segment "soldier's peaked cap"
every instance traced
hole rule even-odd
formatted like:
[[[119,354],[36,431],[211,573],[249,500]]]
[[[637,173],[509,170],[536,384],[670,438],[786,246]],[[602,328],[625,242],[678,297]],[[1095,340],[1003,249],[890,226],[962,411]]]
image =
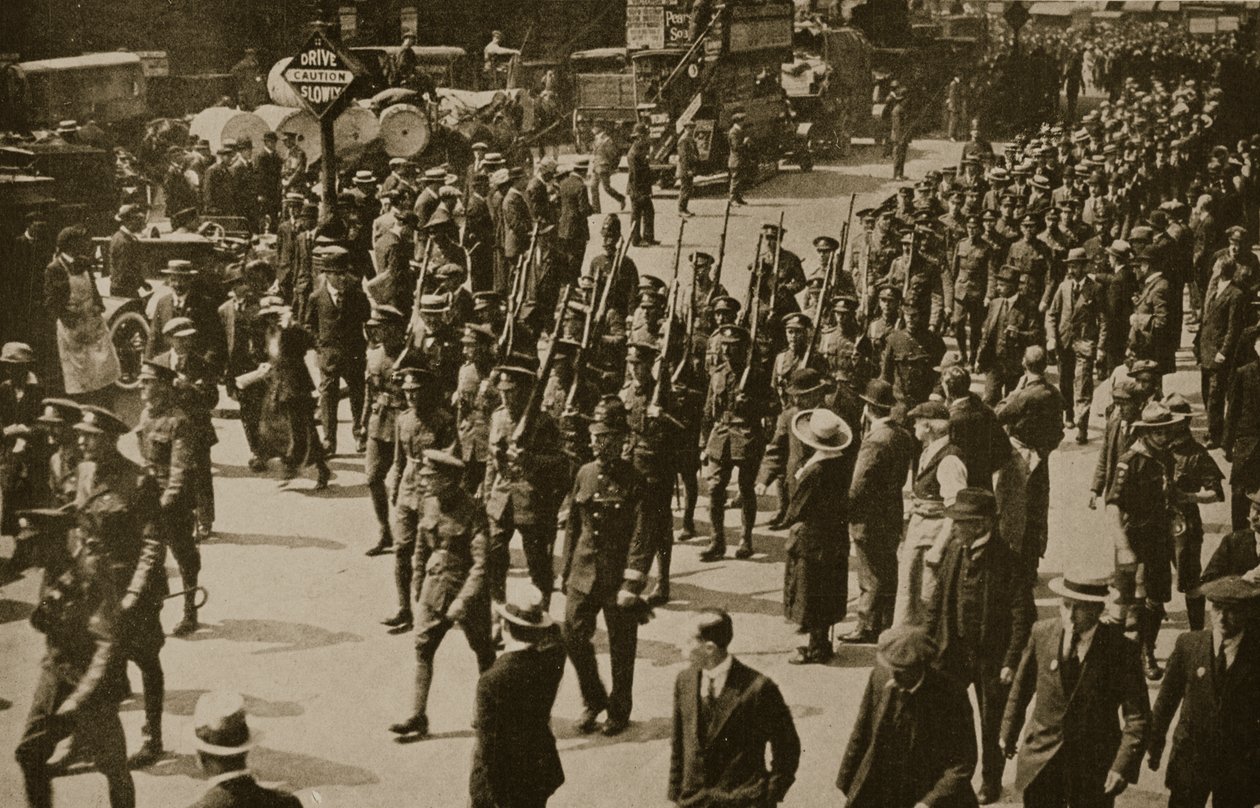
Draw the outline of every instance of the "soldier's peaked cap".
[[[130,431],[130,427],[118,416],[106,408],[94,405],[82,405],[80,421],[73,427],[77,431],[92,434],[110,434],[117,436]]]

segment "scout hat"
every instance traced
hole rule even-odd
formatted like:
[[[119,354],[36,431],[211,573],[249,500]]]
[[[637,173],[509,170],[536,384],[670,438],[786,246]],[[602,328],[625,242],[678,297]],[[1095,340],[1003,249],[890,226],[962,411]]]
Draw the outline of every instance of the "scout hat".
[[[1106,577],[1094,578],[1077,577],[1065,574],[1050,581],[1048,589],[1064,598],[1082,602],[1105,603],[1108,597],[1108,581]]]
[[[838,454],[850,445],[853,439],[852,431],[846,422],[835,413],[825,407],[798,412],[793,418],[791,426],[792,434],[805,445],[819,452],[831,454]]]
[[[70,399],[53,397],[44,399],[41,403],[42,413],[34,420],[39,423],[50,424],[64,424],[73,423],[79,420],[81,413],[81,404]]]
[[[993,493],[987,489],[978,487],[969,487],[961,489],[957,494],[954,503],[945,509],[945,515],[955,521],[966,520],[982,520],[994,518],[996,512],[995,497]]]
[[[530,629],[543,629],[552,626],[554,622],[544,607],[544,597],[540,590],[530,584],[515,593],[509,595],[504,603],[494,605],[495,611],[506,621],[514,627]]]
[[[1143,408],[1140,419],[1132,424],[1132,429],[1157,429],[1174,426],[1186,420],[1188,416],[1184,414],[1172,411],[1163,401],[1151,401]]]
[[[938,651],[937,644],[923,627],[903,625],[888,629],[879,636],[877,647],[878,659],[892,669],[910,669],[924,666],[936,658]]]
[[[690,254],[689,258],[691,263],[699,267],[707,267],[713,265],[715,261],[714,257],[708,253],[700,251],[695,251]]]
[[[826,388],[826,378],[822,373],[812,368],[798,368],[788,375],[787,391],[793,395],[802,395]]]
[[[81,419],[73,428],[77,431],[92,434],[111,434],[117,436],[130,431],[130,427],[110,410],[94,405],[81,405]]]
[[[217,756],[233,756],[245,753],[256,743],[257,734],[251,732],[247,723],[244,699],[239,693],[222,691],[205,693],[198,699],[193,716],[193,744],[198,751]]]
[[[836,251],[840,248],[838,240],[830,236],[820,235],[813,240],[813,245],[816,250],[823,250]]]
[[[493,341],[495,336],[493,332],[488,326],[470,323],[465,325],[463,333],[460,340],[462,344],[487,344]]]
[[[422,389],[426,386],[426,382],[432,382],[434,378],[432,372],[427,369],[418,367],[410,367],[402,371],[403,378],[401,389],[405,391]]]
[[[1250,582],[1237,575],[1229,575],[1211,581],[1202,585],[1199,590],[1205,598],[1219,604],[1238,604],[1253,600],[1260,596],[1260,586]]]

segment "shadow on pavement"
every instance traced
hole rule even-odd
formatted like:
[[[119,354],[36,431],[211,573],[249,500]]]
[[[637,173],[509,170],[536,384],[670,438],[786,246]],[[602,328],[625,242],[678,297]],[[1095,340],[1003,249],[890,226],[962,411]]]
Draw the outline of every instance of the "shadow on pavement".
[[[27,619],[34,609],[34,605],[26,602],[7,599],[0,599],[0,625]]]
[[[224,544],[243,546],[270,546],[294,549],[315,549],[335,551],[345,550],[346,545],[332,540],[306,536],[230,533],[216,531],[212,536],[203,543],[211,545]]]
[[[271,701],[246,694],[244,696],[246,709],[249,715],[264,718],[282,718],[297,717],[304,714],[305,708],[297,702],[285,701]],[[199,689],[166,690],[164,702],[164,712],[171,715],[191,717],[194,711],[195,705],[200,696],[210,691]],[[143,702],[138,693],[133,698],[126,701],[120,706],[120,712],[137,711],[143,708]]]
[[[183,638],[188,641],[223,640],[234,642],[274,643],[276,647],[255,650],[254,654],[266,654],[308,650],[349,642],[363,642],[363,636],[347,632],[334,632],[314,625],[274,620],[245,619],[241,620],[226,620],[216,624],[204,625],[196,632]]]
[[[276,783],[281,790],[298,790],[330,786],[358,786],[376,784],[379,780],[375,773],[363,768],[343,764],[317,757],[259,746],[252,749],[249,756],[249,768],[260,782],[269,786]],[[193,755],[177,755],[143,771],[153,776],[184,776],[199,780],[205,779]]]
[[[571,745],[561,745],[561,751],[565,753],[626,743],[645,743],[669,738],[672,732],[672,719],[668,717],[656,717],[641,721],[632,720],[626,730],[616,736],[608,737],[597,732],[587,735],[580,734],[574,727],[573,720],[554,718],[552,722],[553,733],[558,741],[577,740],[582,742]]]

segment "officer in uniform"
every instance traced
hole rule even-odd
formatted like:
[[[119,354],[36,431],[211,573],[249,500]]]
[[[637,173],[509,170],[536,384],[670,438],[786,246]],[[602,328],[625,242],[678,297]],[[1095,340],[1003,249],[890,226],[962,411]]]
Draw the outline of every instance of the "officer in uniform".
[[[704,367],[706,375],[710,375],[723,362],[723,342],[718,333],[722,326],[736,323],[741,306],[740,302],[732,297],[724,295],[716,298],[713,302],[712,311],[713,329],[706,335],[698,338],[703,341],[704,360]]]
[[[756,518],[755,480],[766,442],[763,419],[770,397],[769,381],[759,369],[750,365],[752,351],[747,330],[737,325],[723,325],[715,336],[722,345],[722,361],[710,376],[701,434],[706,436],[704,452],[708,462],[707,475],[710,485],[710,521],[713,532],[711,543],[701,554],[701,561],[715,561],[724,558],[726,545],[724,527],[726,492],[733,471],[738,470],[738,483],[741,499],[743,535],[735,558],[746,559],[753,555],[752,533]]]
[[[995,248],[981,233],[981,217],[973,214],[966,217],[965,236],[956,242],[951,259],[953,282],[953,314],[952,318],[953,334],[958,345],[959,352],[973,367],[976,363],[989,292],[989,270],[992,265]]]
[[[30,617],[33,626],[46,635],[46,650],[23,733],[15,754],[23,777],[28,808],[52,808],[52,788],[48,762],[60,740],[73,735],[77,745],[91,751],[93,764],[108,782],[110,808],[135,808],[135,788],[126,762],[126,741],[117,706],[129,689],[126,681],[125,658],[119,641],[121,632],[120,595],[110,568],[111,560],[98,533],[84,533],[85,544],[64,569],[47,564],[38,605]],[[92,415],[93,428],[108,427],[115,438],[128,428],[115,418],[112,422]],[[42,530],[46,521],[63,519],[62,515],[46,517],[29,512],[23,516]],[[60,533],[65,527],[50,523],[47,530]],[[45,541],[57,541],[51,535]]]
[[[481,503],[462,488],[465,463],[452,453],[426,448],[422,453],[424,486],[423,514],[419,521],[414,560],[417,612],[415,701],[411,717],[388,728],[395,734],[426,736],[428,732],[427,702],[433,674],[433,661],[442,639],[458,623],[477,659],[479,671],[484,672],[494,663],[495,653],[490,631],[490,604],[485,575],[488,542],[488,525]]]
[[[479,324],[466,324],[461,339],[461,347],[464,361],[457,373],[456,388],[452,396],[455,411],[460,455],[465,465],[464,489],[475,496],[484,481],[486,466],[490,458],[488,446],[488,428],[491,415],[500,403],[497,391],[492,382],[494,333],[486,326]]]
[[[786,236],[786,228],[780,230],[778,223],[768,222],[762,225],[763,243],[759,267],[749,266],[749,272],[757,272],[757,294],[763,303],[761,316],[777,326],[784,316],[799,310],[795,296],[805,288],[807,281],[800,258],[793,252],[783,247],[778,247],[779,255],[777,286],[774,310],[770,310],[769,304],[772,292],[776,246],[781,239]],[[771,334],[772,342],[780,345],[779,335]]]
[[[708,319],[708,309],[710,304],[720,298],[728,295],[727,290],[714,275],[715,261],[714,257],[706,252],[697,251],[690,254],[689,259],[693,274],[694,286],[690,299],[693,305],[697,306],[701,333],[711,332],[714,326]]]
[[[395,550],[395,574],[399,609],[397,614],[381,622],[390,628],[390,633],[404,633],[412,628],[413,620],[410,597],[412,588],[413,562],[418,525],[423,513],[425,482],[420,473],[425,449],[448,449],[454,447],[457,440],[453,416],[442,405],[432,372],[421,369],[408,369],[401,387],[409,407],[396,416],[394,464],[395,472],[393,496],[396,517]]]
[[[788,406],[788,379],[794,371],[807,367],[822,372],[826,372],[826,361],[817,350],[810,353],[807,361],[806,354],[813,331],[813,323],[809,316],[801,312],[795,312],[784,317],[782,321],[787,340],[787,346],[775,356],[772,372],[772,384],[783,407]]]
[[[211,448],[218,440],[211,418],[211,412],[218,399],[218,390],[216,376],[202,355],[191,350],[198,333],[191,319],[177,316],[168,322],[164,329],[172,349],[154,358],[172,369],[176,374],[174,382],[175,402],[191,420],[197,435],[190,479],[195,500],[196,522],[195,532],[199,541],[210,535],[215,515],[215,504],[211,464]]]
[[[147,471],[157,484],[164,538],[178,564],[184,588],[184,617],[172,632],[176,636],[186,636],[197,629],[196,587],[201,564],[200,554],[194,536],[194,519],[190,469],[194,460],[195,431],[186,414],[175,404],[173,389],[174,372],[159,363],[145,361],[140,374],[144,407],[137,433],[140,452]],[[159,656],[164,640],[160,619],[162,601],[168,590],[162,563],[166,547],[159,549],[154,583],[145,599],[126,613],[123,636],[127,657],[140,668],[144,689],[145,721],[142,746],[128,761],[133,768],[144,767],[156,762],[163,755],[162,726],[164,678]]]
[[[637,299],[639,276],[634,262],[627,254],[622,260],[608,296],[608,308],[605,326],[607,336],[616,338],[624,337],[626,318]],[[608,214],[601,228],[601,233],[604,251],[591,259],[585,274],[591,277],[605,279],[613,266],[622,235],[621,221],[616,214]]]
[[[884,285],[898,289],[908,295],[904,302],[908,303],[918,297],[930,299],[929,324],[933,331],[939,331],[946,311],[952,308],[953,287],[944,283],[939,264],[925,255],[923,235],[907,233],[900,238],[902,252],[892,263],[887,274],[881,281]]]
[[[75,506],[78,512],[77,529],[84,543],[98,545],[101,557],[112,578],[112,587],[119,597],[116,633],[120,669],[125,683],[125,666],[121,660],[135,660],[141,670],[145,699],[145,741],[133,763],[144,766],[162,754],[161,721],[165,682],[157,656],[164,642],[160,619],[161,604],[168,591],[164,566],[166,548],[163,540],[170,481],[161,479],[156,469],[147,470],[122,456],[115,442],[129,428],[110,411],[84,404],[81,421],[75,426],[83,450]],[[191,533],[190,516],[182,524]],[[189,453],[175,447],[175,451],[186,457]],[[168,526],[166,535],[175,536]]]
[[[1114,482],[1106,499],[1108,510],[1115,513],[1119,530],[1116,554],[1118,584],[1123,598],[1132,603],[1145,676],[1157,681],[1163,674],[1155,659],[1155,645],[1165,605],[1171,598],[1171,554],[1173,542],[1173,504],[1168,482],[1171,477],[1172,461],[1169,448],[1177,427],[1186,418],[1156,400],[1146,404],[1140,420],[1131,425],[1138,435],[1117,462]]]
[[[397,414],[407,406],[393,366],[404,347],[406,315],[391,305],[385,304],[374,308],[366,326],[368,341],[365,365],[365,415],[363,432],[366,443],[364,460],[366,481],[379,531],[378,542],[366,551],[367,556],[378,556],[390,552],[393,547],[389,494],[386,485],[387,475],[395,460],[395,435]]]
[[[929,328],[929,316],[925,300],[914,300],[904,308],[906,327],[892,332],[886,339],[881,363],[883,379],[892,385],[897,401],[910,408],[927,400],[936,381],[936,375],[933,368],[939,365],[945,353],[945,345],[941,337]]]
[[[1041,224],[1036,215],[1028,213],[1021,219],[1020,230],[1020,237],[1010,245],[1007,252],[1006,261],[1009,266],[1013,267],[1016,277],[1029,272],[1040,284],[1051,275],[1052,257],[1049,246],[1037,236]]]
[[[498,390],[503,403],[490,415],[487,440],[491,458],[487,466],[483,492],[490,523],[489,577],[491,598],[497,603],[504,602],[509,561],[509,544],[514,532],[520,531],[530,578],[549,604],[554,584],[553,555],[557,526],[557,516],[567,478],[564,472],[566,461],[560,450],[561,434],[554,420],[544,412],[533,412],[532,435],[522,435],[523,444],[515,439],[518,425],[527,412],[534,385],[538,383],[535,372],[520,360],[496,367]]]
[[[48,485],[52,503],[61,506],[74,502],[77,491],[77,473],[81,455],[73,426],[81,417],[81,407],[79,403],[69,399],[57,398],[45,398],[41,403],[43,412],[34,420],[47,435],[54,448],[49,459]]]
[[[884,352],[888,336],[896,329],[901,312],[901,306],[902,296],[901,287],[893,285],[883,285],[878,294],[879,304],[878,316],[871,321],[867,327],[866,335],[873,357],[882,357]]]
[[[585,709],[575,728],[585,734],[595,731],[599,714],[606,710],[608,714],[602,733],[616,736],[628,726],[631,709],[640,597],[652,559],[652,548],[644,526],[643,498],[646,481],[622,455],[628,431],[624,406],[617,397],[606,397],[596,407],[589,430],[595,459],[578,470],[572,489],[561,577],[567,599],[564,627],[565,644],[578,679]],[[607,629],[612,673],[611,695],[605,688],[598,671],[592,642],[598,614],[602,611]]]
[[[629,433],[625,454],[644,481],[642,508],[645,536],[657,562],[657,588],[648,602],[652,605],[661,605],[669,601],[669,576],[672,556],[673,528],[671,501],[675,472],[669,447],[676,439],[678,425],[663,410],[661,403],[655,402],[657,384],[669,384],[653,378],[652,369],[659,352],[651,345],[633,343],[628,347],[626,380],[619,397],[626,411]]]

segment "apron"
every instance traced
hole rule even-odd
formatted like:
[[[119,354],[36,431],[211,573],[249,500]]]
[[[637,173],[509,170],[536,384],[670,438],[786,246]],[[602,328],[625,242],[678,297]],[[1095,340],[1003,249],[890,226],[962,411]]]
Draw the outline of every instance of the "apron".
[[[69,298],[65,315],[57,320],[57,342],[66,392],[71,395],[89,393],[113,384],[121,377],[121,368],[108,328],[100,311],[91,273],[85,272],[80,274],[69,274]]]

